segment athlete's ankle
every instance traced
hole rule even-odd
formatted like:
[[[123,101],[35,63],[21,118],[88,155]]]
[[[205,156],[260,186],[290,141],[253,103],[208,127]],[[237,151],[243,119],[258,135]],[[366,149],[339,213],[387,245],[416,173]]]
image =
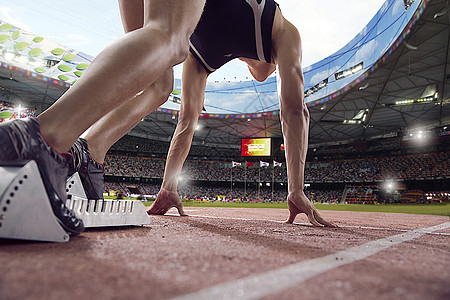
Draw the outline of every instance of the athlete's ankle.
[[[98,143],[97,143],[93,140],[86,137],[85,139],[87,143],[88,149],[89,152],[92,159],[97,163],[101,165],[104,165],[105,158],[107,149],[106,148],[106,152],[103,148],[99,147],[97,147]]]
[[[74,141],[70,141],[70,137],[64,136],[61,134],[61,130],[55,127],[51,126],[42,118],[38,117],[40,125],[40,133],[45,142],[56,151],[60,153],[66,153],[72,145]]]

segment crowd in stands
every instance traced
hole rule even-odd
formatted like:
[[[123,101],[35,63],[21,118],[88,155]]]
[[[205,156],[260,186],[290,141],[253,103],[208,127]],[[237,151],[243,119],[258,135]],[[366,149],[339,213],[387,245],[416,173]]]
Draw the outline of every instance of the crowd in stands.
[[[433,181],[450,179],[450,153],[445,146],[439,145],[444,151],[437,149],[426,153],[408,154],[404,153],[417,153],[406,149],[400,149],[404,143],[398,137],[357,143],[346,145],[323,147],[311,150],[305,170],[305,183],[320,185],[333,185],[335,190],[306,190],[307,196],[315,202],[322,203],[363,203],[367,204],[393,202],[412,203],[449,202],[449,195],[446,191],[425,194],[422,190],[411,194],[402,189],[394,199],[381,194],[381,184],[387,180],[404,181]],[[240,156],[239,149],[193,145],[180,175],[179,195],[185,199],[203,201],[286,201],[287,191],[279,188],[281,184],[287,185],[286,163],[279,157],[261,160],[269,163],[268,167],[260,167],[259,158],[255,159],[248,158],[249,164]],[[126,136],[115,144],[107,156],[105,162],[106,175],[111,179],[123,177],[148,178],[153,182],[160,182],[164,174],[165,158],[170,142],[160,141],[152,141],[130,136]],[[142,195],[156,196],[160,188],[160,184],[137,184]],[[207,182],[222,182],[238,183],[241,187],[245,181],[253,187],[244,190],[240,188],[225,188],[213,187]],[[106,182],[105,191],[122,191],[126,194],[130,194],[125,183],[114,183]],[[282,166],[273,167],[273,159],[282,162]],[[243,163],[239,166],[232,167],[233,161]],[[256,189],[257,183],[261,183],[263,188]],[[279,187],[272,192],[271,185]],[[338,190],[335,185],[341,186]],[[195,181],[195,185],[189,184]]]
[[[111,153],[120,155],[120,154],[137,156],[165,158],[167,154],[170,144],[168,141],[163,141],[153,140],[149,144],[148,139],[126,135],[113,145],[109,151]],[[193,145],[190,150],[188,157],[199,159],[213,158],[216,160],[224,160],[240,156],[240,148],[233,148],[228,145],[223,145],[222,147],[216,146]]]
[[[353,186],[349,187],[346,191],[345,202],[349,204],[354,204],[358,203],[365,204],[371,204],[378,203],[378,195],[373,191],[378,188],[377,187],[373,185],[370,185],[366,186]]]
[[[307,189],[304,194],[315,203],[332,204],[344,203],[349,204],[368,204],[391,203],[446,203],[450,202],[450,193],[446,192],[441,192],[425,193],[419,190],[410,190],[395,194],[399,197],[390,197],[380,200],[378,187],[373,185],[366,186],[348,186],[343,190],[311,190]],[[287,198],[287,190],[275,190],[273,191],[269,188],[263,188],[258,191],[256,188],[247,188],[244,192],[244,188],[236,188],[214,187],[183,185],[178,187],[178,193],[181,198],[186,201],[202,201],[251,202],[285,202]],[[113,183],[107,182],[105,185],[105,192],[110,196],[117,196],[118,192],[122,193],[126,196],[137,196],[132,191],[128,184],[122,183]],[[156,197],[160,189],[160,184],[139,184],[133,186],[133,190],[137,188],[140,192],[139,194],[143,199],[152,200]]]
[[[113,156],[107,155],[105,158],[105,174],[108,175],[118,176],[139,177],[145,177],[162,178],[164,173],[165,160],[157,158],[141,158],[122,156]]]
[[[330,203],[334,204],[341,203],[343,192],[344,191],[338,190],[307,190],[306,192],[306,196],[311,200],[314,202],[319,203]]]
[[[405,156],[375,158],[365,159],[344,160],[325,162],[312,162],[306,164],[305,177],[305,182],[315,183],[326,182],[344,183],[384,181],[390,179],[404,180],[441,179],[450,177],[450,152],[435,153]],[[187,160],[184,165],[181,176],[187,180],[258,182],[286,182],[287,178],[285,165],[278,167],[260,167],[259,163],[248,167],[242,166],[232,167],[230,162],[198,160]],[[144,158],[108,155],[105,160],[106,174],[116,176],[163,178],[165,160],[158,158]]]
[[[285,202],[287,198],[287,190],[273,190],[269,188],[261,188],[259,191],[255,188],[249,188],[245,190],[242,188],[209,187],[186,185],[181,185],[178,189],[178,194],[182,199],[190,201],[221,201],[234,202],[238,201],[247,202]],[[332,191],[308,190],[304,193],[314,202],[319,203],[340,203],[342,196],[342,191]],[[136,186],[145,198],[155,198],[160,189],[160,185],[152,184],[140,184]],[[110,196],[114,196],[117,191],[121,191],[126,195],[132,195],[127,184],[111,183],[105,183],[105,193],[110,193]]]

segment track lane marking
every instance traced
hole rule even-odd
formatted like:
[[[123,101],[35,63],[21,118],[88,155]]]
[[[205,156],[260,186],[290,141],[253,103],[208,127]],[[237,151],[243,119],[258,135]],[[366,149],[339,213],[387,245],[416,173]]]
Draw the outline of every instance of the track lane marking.
[[[206,216],[208,215],[195,215],[193,214],[188,216],[191,217],[207,218],[216,219],[225,219],[229,220],[248,221],[263,221],[284,224],[284,221],[265,219],[238,218],[234,217]],[[407,232],[411,229],[407,229],[389,228],[383,227],[363,226],[341,225],[337,228],[350,228],[361,229],[380,230],[400,232]],[[435,235],[450,236],[450,233],[428,232],[425,234]],[[304,223],[294,222],[293,225],[298,225],[310,227],[314,227],[309,223]],[[167,216],[180,216],[174,212],[173,214],[164,214]]]
[[[333,254],[322,257],[301,262],[258,274],[206,288],[197,292],[174,298],[172,300],[231,299],[237,299],[246,300],[262,298],[282,291],[286,289],[297,285],[316,276],[334,269],[338,267],[362,260],[390,247],[415,239],[431,232],[450,228],[450,222],[446,222],[438,225],[425,228],[407,231],[403,233],[369,242],[362,245],[343,250]]]

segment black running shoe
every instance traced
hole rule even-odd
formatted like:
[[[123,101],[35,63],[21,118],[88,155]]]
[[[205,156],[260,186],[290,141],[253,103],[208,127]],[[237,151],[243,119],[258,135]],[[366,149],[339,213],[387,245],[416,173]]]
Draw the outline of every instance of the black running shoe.
[[[76,236],[85,230],[82,220],[76,217],[75,213],[66,207],[65,202],[67,198],[65,187],[65,180],[68,170],[66,159],[64,156],[58,153],[45,142],[40,133],[38,118],[29,118],[25,119],[18,119],[0,124],[0,160],[8,162],[14,161],[33,160],[36,162],[53,211],[59,223],[69,235]]]
[[[86,140],[80,137],[71,148],[69,152],[72,156],[72,160],[68,160],[69,170],[68,178],[72,176],[74,173],[78,172],[87,197],[90,200],[96,200],[103,199],[104,177],[105,170],[103,165],[95,161],[92,157],[88,149],[88,144]]]

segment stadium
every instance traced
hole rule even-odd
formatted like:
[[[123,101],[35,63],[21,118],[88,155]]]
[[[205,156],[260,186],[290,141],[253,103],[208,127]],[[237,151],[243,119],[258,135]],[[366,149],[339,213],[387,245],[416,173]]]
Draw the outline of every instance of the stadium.
[[[67,243],[55,244],[0,239],[0,261],[5,270],[0,277],[0,299],[80,298],[119,299],[209,299],[216,297],[227,299],[314,299],[323,296],[333,299],[445,299],[449,297],[450,136],[449,1],[433,0],[387,0],[362,31],[337,52],[303,69],[305,80],[305,100],[310,114],[309,143],[305,172],[305,193],[325,217],[334,221],[340,228],[316,228],[309,225],[305,216],[292,225],[282,224],[287,216],[287,174],[276,75],[263,82],[248,80],[207,83],[206,99],[188,157],[179,176],[178,192],[190,217],[179,217],[174,209],[164,216],[151,216],[151,225],[89,230]],[[49,107],[82,76],[93,57],[0,20],[0,122],[39,115]],[[105,162],[105,199],[138,199],[148,206],[155,200],[163,180],[166,157],[178,120],[182,95],[181,80],[176,77],[173,91],[166,103],[145,118],[109,150]]]

